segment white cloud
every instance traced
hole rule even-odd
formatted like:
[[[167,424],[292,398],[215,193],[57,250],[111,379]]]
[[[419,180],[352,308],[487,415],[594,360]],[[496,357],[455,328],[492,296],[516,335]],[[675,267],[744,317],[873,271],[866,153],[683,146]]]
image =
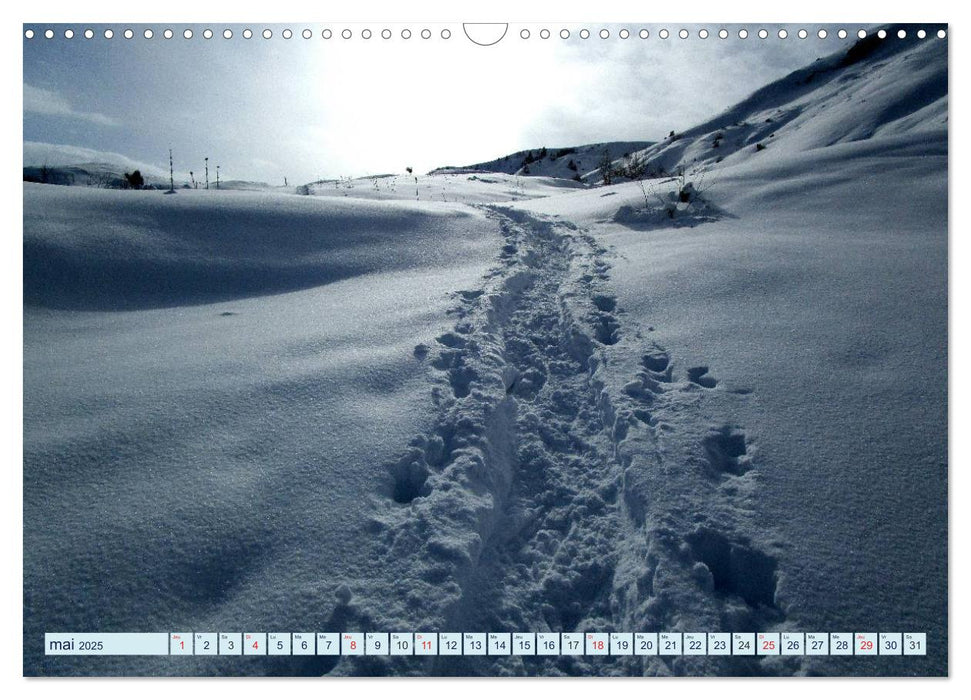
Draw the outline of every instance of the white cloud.
[[[75,110],[65,98],[52,91],[37,87],[24,83],[23,103],[25,113],[31,113],[72,118],[106,126],[117,126],[118,122],[103,114],[95,112],[86,112]]]

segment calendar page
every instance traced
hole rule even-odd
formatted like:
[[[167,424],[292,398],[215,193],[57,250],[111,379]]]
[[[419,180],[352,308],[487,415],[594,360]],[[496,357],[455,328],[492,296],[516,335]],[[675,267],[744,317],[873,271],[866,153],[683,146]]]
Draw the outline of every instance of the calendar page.
[[[28,676],[947,676],[948,672],[948,25],[930,23],[658,22],[633,5],[627,21],[437,21],[433,18],[336,21],[321,4],[302,21],[130,22],[125,11],[97,22],[28,21],[21,26],[23,63],[23,675]]]

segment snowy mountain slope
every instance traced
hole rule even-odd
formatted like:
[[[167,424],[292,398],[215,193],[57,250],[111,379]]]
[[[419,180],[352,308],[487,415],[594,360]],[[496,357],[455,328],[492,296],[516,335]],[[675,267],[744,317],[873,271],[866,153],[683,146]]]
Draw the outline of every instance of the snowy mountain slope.
[[[736,164],[752,159],[785,158],[800,151],[876,137],[946,129],[947,123],[947,77],[946,42],[916,39],[912,27],[908,39],[896,39],[896,27],[889,27],[889,39],[880,39],[875,33],[855,43],[850,49],[833,54],[756,91],[753,95],[709,121],[670,137],[636,154],[651,175],[674,173],[679,166],[693,171],[717,163]]]
[[[585,180],[595,173],[605,153],[612,159],[619,159],[650,146],[652,142],[608,142],[570,147],[530,149],[503,156],[492,161],[459,167],[444,167],[434,170],[430,174],[475,172],[479,171],[512,174],[553,177],[572,180],[578,177]]]

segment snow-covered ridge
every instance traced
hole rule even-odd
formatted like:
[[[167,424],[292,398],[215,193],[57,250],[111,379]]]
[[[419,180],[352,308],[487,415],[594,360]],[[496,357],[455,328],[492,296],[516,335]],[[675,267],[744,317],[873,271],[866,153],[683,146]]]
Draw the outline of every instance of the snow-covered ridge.
[[[648,177],[674,173],[680,168],[694,171],[718,164],[735,165],[757,158],[777,161],[808,150],[874,138],[921,133],[946,135],[948,108],[947,43],[933,38],[917,39],[912,31],[906,40],[894,38],[895,27],[887,29],[892,38],[881,39],[874,33],[856,43],[848,50],[837,52],[758,90],[745,100],[701,125],[672,134],[660,142],[633,154]],[[619,158],[618,169],[626,163]]]
[[[491,161],[458,167],[439,167],[428,174],[493,172],[517,175],[543,176],[584,181],[595,175],[600,164],[605,157],[611,160],[620,159],[650,146],[652,142],[646,141],[635,141],[631,142],[607,142],[568,147],[528,149],[503,156]]]
[[[47,184],[119,189],[126,186],[125,173],[131,172],[133,168],[125,168],[114,163],[98,162],[67,165],[59,164],[23,166],[23,181]],[[168,177],[163,178],[159,172],[142,171],[146,187],[155,188],[168,187]]]

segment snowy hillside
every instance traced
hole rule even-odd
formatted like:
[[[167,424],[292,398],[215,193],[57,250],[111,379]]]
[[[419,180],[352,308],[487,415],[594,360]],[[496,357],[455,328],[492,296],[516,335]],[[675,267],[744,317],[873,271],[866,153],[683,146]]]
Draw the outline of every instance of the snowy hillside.
[[[650,146],[651,142],[609,142],[570,147],[531,149],[510,154],[491,161],[460,167],[444,167],[437,169],[429,174],[476,172],[476,171],[560,178],[573,180],[578,178],[585,181],[596,173],[600,163],[606,157],[612,160],[620,159]]]
[[[781,157],[816,148],[877,137],[912,134],[947,129],[947,65],[940,42],[889,41],[872,34],[848,49],[821,60],[755,92],[752,96],[709,121],[671,136],[635,154],[650,175],[671,174],[681,167],[694,170],[718,163],[737,164],[772,152]],[[897,29],[890,28],[891,37]]]
[[[559,171],[575,153],[535,160],[524,178],[514,157],[469,169],[313,183],[304,190],[139,192],[24,185],[24,643],[27,674],[566,675],[935,675],[947,674],[947,42],[912,39],[860,44],[760,90],[725,114],[641,151],[649,177],[594,188]],[[928,634],[928,656],[294,657],[241,658],[43,657],[42,631],[237,630],[383,631],[920,631]]]
[[[375,175],[356,178],[351,177],[313,182],[290,190],[293,194],[375,200],[412,200],[416,201],[471,204],[482,204],[535,198],[583,188],[585,183],[554,177],[513,175],[494,172],[463,172],[441,169],[425,175],[417,175],[409,173]]]
[[[125,184],[124,173],[132,171],[112,163],[84,163],[75,165],[65,165],[27,166],[23,168],[23,181],[54,184],[104,188],[122,188]],[[168,187],[168,177],[163,178],[160,173],[142,172],[147,187]]]

